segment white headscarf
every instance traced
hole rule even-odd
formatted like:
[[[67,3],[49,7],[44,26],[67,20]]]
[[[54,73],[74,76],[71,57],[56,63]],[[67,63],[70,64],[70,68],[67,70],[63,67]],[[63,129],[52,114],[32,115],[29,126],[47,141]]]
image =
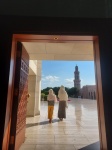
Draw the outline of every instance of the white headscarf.
[[[65,92],[65,87],[63,86],[61,86],[59,90],[58,95],[60,102],[62,100],[67,101],[68,99],[68,95],[66,91]]]
[[[56,100],[56,96],[51,88],[49,91],[48,97],[47,95],[47,100],[50,101],[54,100],[55,102]]]

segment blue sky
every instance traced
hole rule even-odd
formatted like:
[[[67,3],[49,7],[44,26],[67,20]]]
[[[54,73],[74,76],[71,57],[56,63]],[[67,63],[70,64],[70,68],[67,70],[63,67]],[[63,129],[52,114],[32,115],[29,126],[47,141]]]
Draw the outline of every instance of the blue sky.
[[[74,87],[74,82],[73,84],[74,76],[75,66],[77,65],[79,69],[80,74],[81,86],[81,87],[85,85],[95,85],[95,76],[94,65],[94,61],[42,61],[42,73],[41,88],[43,89],[47,87],[58,87],[62,85],[66,86],[64,87],[70,87],[68,88]]]

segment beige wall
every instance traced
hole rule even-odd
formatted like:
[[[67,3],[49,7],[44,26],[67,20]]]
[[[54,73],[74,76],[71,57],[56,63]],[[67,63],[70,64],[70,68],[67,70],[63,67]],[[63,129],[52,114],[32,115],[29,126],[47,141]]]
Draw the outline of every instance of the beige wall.
[[[35,104],[35,100],[36,96],[35,98],[35,93],[36,79],[36,75],[29,75],[28,80],[28,91],[31,96],[28,98],[27,109],[27,116],[34,116],[34,110]]]
[[[37,60],[29,60],[29,75],[36,75],[37,73]]]
[[[30,65],[29,66],[30,68],[28,80],[28,91],[31,96],[28,98],[27,109],[27,116],[32,116],[39,115],[40,113],[40,102],[41,86],[41,61],[34,61],[36,62],[30,61]]]
[[[92,99],[96,99],[96,85],[85,85],[87,86],[83,86],[80,91],[82,98]]]

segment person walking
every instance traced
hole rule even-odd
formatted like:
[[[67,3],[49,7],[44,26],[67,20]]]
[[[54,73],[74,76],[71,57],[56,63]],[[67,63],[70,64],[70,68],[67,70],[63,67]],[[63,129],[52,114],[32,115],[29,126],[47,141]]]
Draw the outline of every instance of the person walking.
[[[66,118],[66,108],[68,108],[68,102],[67,104],[68,99],[68,95],[66,91],[65,92],[65,87],[63,86],[61,86],[58,92],[59,103],[58,112],[58,117],[62,122],[63,118]]]
[[[49,123],[52,123],[53,113],[54,107],[54,103],[57,101],[56,96],[51,88],[49,91],[48,97],[47,95],[48,107],[48,115]]]

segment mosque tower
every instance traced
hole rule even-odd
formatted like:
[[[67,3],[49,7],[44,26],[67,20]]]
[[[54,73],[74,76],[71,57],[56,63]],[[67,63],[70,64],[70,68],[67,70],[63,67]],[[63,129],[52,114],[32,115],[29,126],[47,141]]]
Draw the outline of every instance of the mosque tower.
[[[79,76],[80,72],[78,70],[78,66],[76,64],[74,74],[74,81],[73,79],[74,83],[74,87],[77,87],[75,88],[80,89],[81,85],[80,87],[80,80],[81,82],[80,78],[80,74]]]

